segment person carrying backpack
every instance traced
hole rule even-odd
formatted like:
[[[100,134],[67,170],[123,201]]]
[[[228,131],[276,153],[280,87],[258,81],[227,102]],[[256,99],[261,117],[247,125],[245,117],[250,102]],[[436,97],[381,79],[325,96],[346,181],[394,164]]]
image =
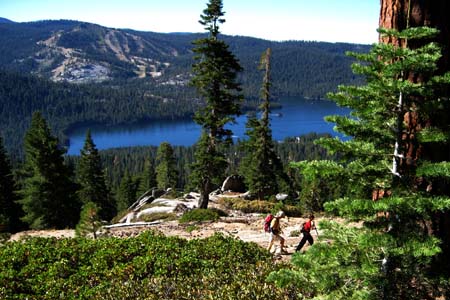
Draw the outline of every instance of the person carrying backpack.
[[[265,232],[270,233],[270,229],[271,223],[274,217],[275,216],[271,213],[270,213],[265,217],[264,222],[264,230]]]
[[[311,230],[316,228],[314,222],[313,223],[314,217],[315,216],[311,214],[309,217],[309,220],[302,225],[301,232],[303,235],[303,237],[296,248],[296,252],[300,251],[307,241],[308,241],[310,245],[313,245],[314,241],[310,232]]]
[[[279,211],[274,217],[271,222],[270,227],[270,231],[269,244],[267,248],[267,249],[270,253],[271,248],[275,241],[279,241],[280,242],[281,252],[282,254],[286,254],[287,252],[284,248],[285,239],[281,236],[282,231],[281,228],[280,219],[285,217],[286,216],[284,212],[283,211]]]

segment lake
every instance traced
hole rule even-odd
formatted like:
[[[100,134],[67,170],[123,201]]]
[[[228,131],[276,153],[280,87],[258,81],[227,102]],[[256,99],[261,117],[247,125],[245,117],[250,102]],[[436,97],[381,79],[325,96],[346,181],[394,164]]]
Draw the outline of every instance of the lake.
[[[158,146],[163,142],[168,142],[172,145],[189,146],[195,143],[200,135],[200,127],[191,120],[165,120],[161,121],[151,121],[132,125],[102,126],[98,125],[90,127],[93,140],[99,150],[118,147],[140,146],[153,145]],[[334,102],[325,100],[310,100],[298,97],[283,97],[279,101],[283,108],[271,111],[271,126],[273,139],[279,141],[283,140],[287,137],[299,136],[313,132],[320,133],[329,133],[333,135],[338,135],[333,130],[334,124],[325,122],[324,116],[337,114],[341,115],[349,113],[350,109],[337,107]],[[80,127],[68,133],[70,144],[68,151],[68,155],[79,155],[84,144],[87,127]],[[230,126],[236,139],[245,139],[245,125],[247,118],[245,114],[237,118],[237,123]]]

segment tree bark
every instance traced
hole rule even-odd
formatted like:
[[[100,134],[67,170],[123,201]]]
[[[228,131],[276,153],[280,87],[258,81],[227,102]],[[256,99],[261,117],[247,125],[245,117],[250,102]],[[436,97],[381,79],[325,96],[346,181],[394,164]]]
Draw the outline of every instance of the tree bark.
[[[450,12],[450,1],[446,0],[381,0],[381,4],[379,24],[379,28],[394,29],[400,31],[412,27],[425,26],[435,28],[439,30],[439,35],[433,41],[438,43],[442,50],[442,56],[439,61],[437,75],[441,75],[450,70],[450,19],[447,14]],[[419,112],[409,112],[404,115],[404,123],[406,127],[404,137],[404,141],[406,145],[404,156],[403,167],[407,169],[409,165],[414,167],[415,161],[419,158],[424,158],[433,161],[450,161],[450,145],[428,146],[423,147],[414,142],[416,133],[425,127],[442,124],[449,125],[449,119],[447,114],[434,115],[428,118],[424,118]],[[450,212],[446,211],[435,215],[433,222],[435,233],[443,241],[442,246],[443,252],[438,263],[441,267],[446,268],[450,265]],[[438,182],[433,182],[433,189],[432,193],[450,195],[450,188],[446,182]],[[393,38],[379,36],[379,42],[392,44],[406,48],[406,41]],[[417,48],[431,41],[422,40],[420,41],[407,41],[409,48]],[[409,74],[408,79],[414,82],[420,82],[422,79],[420,74]],[[450,94],[450,89],[442,91],[442,95],[448,97]],[[418,185],[422,184],[418,179]],[[414,101],[421,101],[421,99],[417,99]]]
[[[450,18],[446,17],[450,9],[450,1],[446,0],[381,0],[381,4],[379,24],[379,28],[395,29],[400,31],[410,27],[428,26],[438,29],[440,32],[434,41],[440,44],[442,51],[442,56],[438,63],[438,68],[437,75],[440,75],[450,70]],[[404,137],[406,144],[404,156],[405,160],[401,163],[408,165],[415,165],[416,160],[420,157],[425,157],[429,159],[436,157],[435,149],[424,149],[414,142],[416,133],[425,128],[441,122],[448,122],[445,116],[433,116],[433,120],[423,118],[416,112],[407,112],[404,116],[404,122],[406,126]],[[406,48],[406,41],[397,39],[392,37],[385,37],[379,36],[379,42],[392,44]],[[422,40],[420,41],[408,41],[408,47],[412,48],[416,48],[430,42],[429,40]],[[422,79],[420,74],[409,74],[408,79],[414,82],[420,82]],[[440,152],[439,155],[441,160],[450,160],[450,151],[447,151],[445,159]],[[450,91],[443,91],[446,96],[450,95]]]
[[[426,26],[436,28],[440,31],[439,35],[435,40],[442,46],[443,55],[439,63],[440,72],[444,72],[450,70],[450,63],[449,59],[450,53],[450,18],[447,17],[450,10],[450,1],[446,0],[381,0],[381,6],[379,24],[380,28],[396,29],[400,31],[410,27]],[[396,39],[379,37],[379,41],[383,43],[389,43],[404,46]]]
[[[211,187],[209,180],[206,180],[206,182],[204,182],[202,186],[202,190],[200,192],[200,197],[198,201],[198,208],[202,209],[206,209],[208,208],[209,200],[209,194],[211,191]]]

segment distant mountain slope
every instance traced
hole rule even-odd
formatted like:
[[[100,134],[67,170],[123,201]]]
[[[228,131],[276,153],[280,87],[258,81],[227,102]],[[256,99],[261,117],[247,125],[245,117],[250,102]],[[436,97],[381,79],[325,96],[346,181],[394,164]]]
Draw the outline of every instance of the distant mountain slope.
[[[0,17],[0,23],[14,23],[14,22],[8,19]]]
[[[55,81],[84,82],[103,81],[115,78],[121,78],[142,77],[146,75],[155,76],[158,72],[158,68],[164,68],[166,61],[165,57],[177,56],[177,50],[163,41],[151,38],[146,38],[121,30],[107,28],[92,24],[73,21],[40,21],[42,22],[0,24],[0,55],[0,66],[12,70],[21,70],[46,76]]]
[[[40,75],[57,82],[62,81],[79,83],[94,82],[106,82],[116,80],[147,78],[160,85],[185,85],[189,79],[192,62],[192,41],[200,37],[200,34],[180,33],[166,34],[107,28],[93,24],[75,21],[60,20],[58,21],[43,21],[24,23],[0,23],[0,68]],[[255,96],[258,92],[261,79],[257,67],[260,55],[268,46],[273,48],[273,76],[275,93],[282,95],[292,94],[313,97],[323,97],[326,92],[334,89],[340,83],[348,83],[356,80],[349,69],[350,59],[343,54],[347,50],[364,51],[369,48],[364,45],[340,44],[295,41],[285,42],[273,42],[254,38],[225,36],[226,41],[241,62],[245,71],[242,75],[242,81],[247,94]]]

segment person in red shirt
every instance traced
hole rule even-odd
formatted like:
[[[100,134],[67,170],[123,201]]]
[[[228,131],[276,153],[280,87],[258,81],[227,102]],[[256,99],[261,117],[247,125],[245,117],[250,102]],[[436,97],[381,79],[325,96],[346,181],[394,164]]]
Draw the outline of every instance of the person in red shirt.
[[[311,229],[315,229],[315,225],[313,221],[314,219],[314,215],[310,215],[309,218],[309,220],[303,224],[301,231],[303,233],[303,237],[302,239],[296,248],[296,252],[300,251],[307,241],[308,241],[310,245],[313,245],[314,241],[310,233]]]

